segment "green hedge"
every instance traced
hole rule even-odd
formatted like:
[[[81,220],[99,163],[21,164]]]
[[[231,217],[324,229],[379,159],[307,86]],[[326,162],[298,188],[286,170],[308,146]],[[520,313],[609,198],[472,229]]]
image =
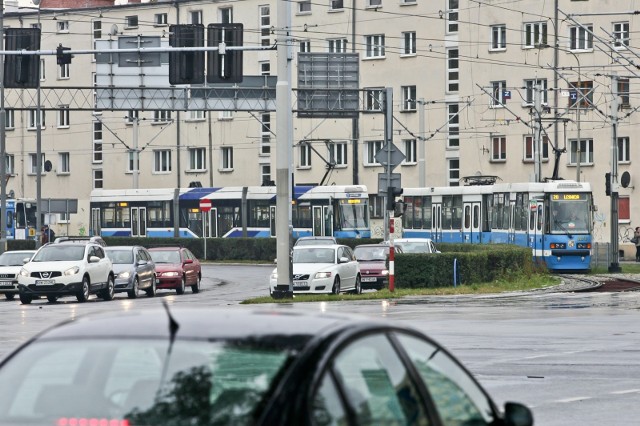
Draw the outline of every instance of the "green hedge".
[[[32,239],[28,240],[23,240],[7,239],[7,250],[35,250],[36,247],[35,240]]]

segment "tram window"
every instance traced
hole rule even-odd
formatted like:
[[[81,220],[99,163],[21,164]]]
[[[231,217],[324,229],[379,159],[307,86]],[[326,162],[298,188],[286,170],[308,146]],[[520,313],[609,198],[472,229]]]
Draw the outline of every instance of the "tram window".
[[[414,229],[414,218],[415,214],[414,210],[415,204],[414,197],[404,197],[404,201],[406,208],[406,210],[402,217],[403,224],[403,228]]]
[[[102,223],[101,227],[111,228],[115,227],[115,208],[113,207],[106,207],[102,209],[102,218],[101,223]]]
[[[292,212],[292,216],[293,226],[297,228],[311,228],[312,226],[311,206],[309,204],[303,205],[297,205],[293,206]]]
[[[116,226],[121,227],[129,228],[131,226],[130,213],[129,208],[127,207],[122,208],[118,207],[116,209]]]
[[[423,218],[423,225],[422,229],[432,229],[432,200],[430,196],[428,196],[423,198],[423,204],[422,208]]]
[[[250,213],[248,226],[257,227],[270,227],[270,214],[269,203],[266,201],[250,201],[249,204]]]
[[[14,213],[11,211],[7,211],[7,228],[13,228],[14,226]]]
[[[466,205],[464,209],[464,228],[466,229],[470,228],[471,222],[471,210],[470,206]]]
[[[492,229],[493,211],[493,195],[483,195],[483,219],[484,217],[483,230],[484,232],[488,232]]]
[[[479,223],[480,209],[478,205],[474,205],[473,210],[474,211],[473,216],[473,228],[476,229],[479,227]]]
[[[534,232],[536,220],[536,211],[532,209],[529,214],[529,230]]]
[[[544,221],[544,209],[540,205],[538,209],[539,210],[538,213],[537,230],[541,232],[542,228]]]
[[[459,196],[453,196],[452,205],[452,229],[462,229],[462,218],[463,214],[462,203],[462,196],[458,195]]]
[[[505,203],[503,206],[502,213],[503,211],[502,225],[503,225],[502,229],[509,229],[510,227],[511,207],[508,194],[506,194],[505,199]]]
[[[451,196],[442,196],[442,229],[451,229],[452,223],[452,203],[453,201]]]

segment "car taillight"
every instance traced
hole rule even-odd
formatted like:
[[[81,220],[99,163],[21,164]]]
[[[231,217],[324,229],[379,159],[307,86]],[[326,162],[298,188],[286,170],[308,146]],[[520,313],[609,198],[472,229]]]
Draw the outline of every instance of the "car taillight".
[[[132,426],[128,419],[117,419],[95,418],[68,418],[64,417],[57,420],[56,426]]]

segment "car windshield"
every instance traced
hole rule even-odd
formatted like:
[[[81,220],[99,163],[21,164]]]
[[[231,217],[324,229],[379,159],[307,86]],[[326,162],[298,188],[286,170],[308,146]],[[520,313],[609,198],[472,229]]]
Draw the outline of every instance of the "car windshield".
[[[32,255],[32,253],[16,252],[4,252],[0,257],[0,266],[18,266],[23,265],[25,258],[30,258]]]
[[[293,252],[293,263],[335,263],[335,248],[304,248],[302,249],[295,249]]]
[[[389,251],[389,247],[371,247],[362,246],[354,248],[354,253],[357,260],[362,261],[386,261]]]
[[[0,424],[34,424],[43,425],[76,424],[61,422],[73,419],[80,425],[103,419],[111,424],[136,426],[169,424],[180,425],[251,424],[255,410],[290,356],[289,349],[273,345],[275,337],[269,336],[264,342],[259,339],[226,341],[176,340],[169,356],[167,351],[168,339],[122,339],[43,340],[29,345],[0,369]]]
[[[401,247],[404,253],[431,253],[429,243],[425,242],[397,242],[396,245]]]
[[[32,259],[33,262],[67,261],[76,261],[84,259],[85,246],[67,245],[59,245],[48,245],[41,248]]]
[[[105,252],[107,256],[111,259],[113,264],[133,264],[133,254],[132,250],[120,250],[106,249]]]
[[[152,259],[155,263],[164,263],[177,264],[181,263],[181,259],[179,251],[163,250],[156,251],[149,251]]]

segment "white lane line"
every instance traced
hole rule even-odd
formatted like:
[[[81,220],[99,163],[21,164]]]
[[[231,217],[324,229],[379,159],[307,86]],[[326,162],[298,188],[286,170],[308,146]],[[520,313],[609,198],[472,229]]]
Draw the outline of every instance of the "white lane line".
[[[628,389],[630,390],[625,390],[610,392],[610,394],[618,395],[634,393],[640,393],[640,389]]]
[[[592,399],[592,397],[575,397],[573,398],[569,398],[557,400],[556,402],[561,403],[567,403],[586,400]]]

